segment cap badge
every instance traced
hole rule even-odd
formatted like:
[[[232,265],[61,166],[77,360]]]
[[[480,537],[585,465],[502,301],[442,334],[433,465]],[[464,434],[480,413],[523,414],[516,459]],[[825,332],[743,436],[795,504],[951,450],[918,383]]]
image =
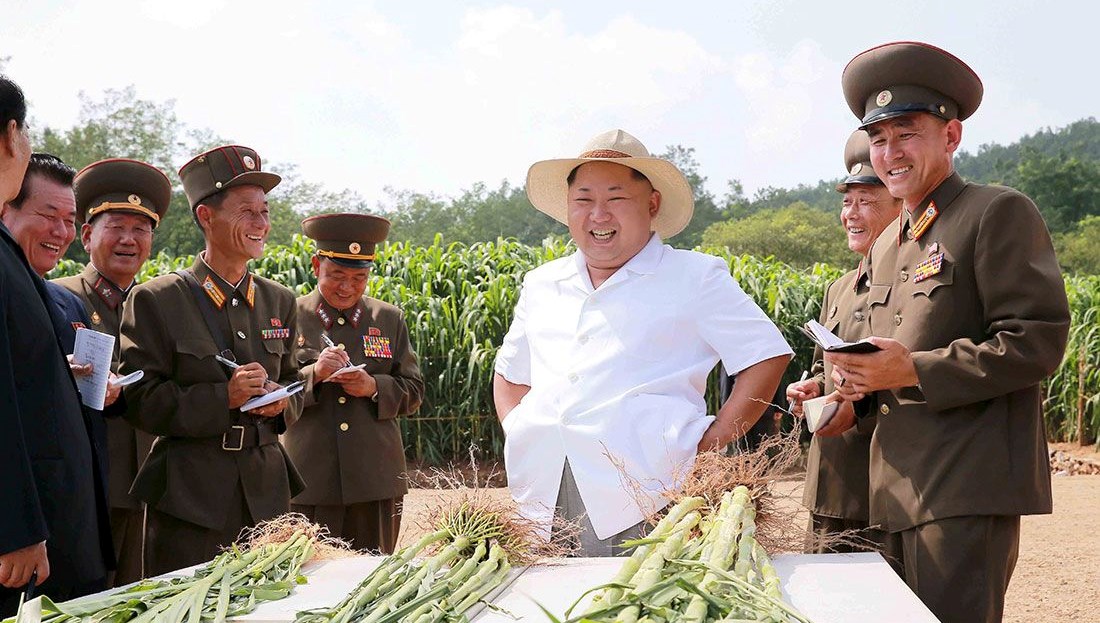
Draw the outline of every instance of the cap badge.
[[[876,99],[876,103],[879,107],[883,107],[887,105],[891,102],[893,98],[892,93],[888,90],[883,90],[877,95]]]
[[[128,197],[128,202],[135,205],[141,205],[141,200],[139,196],[135,194],[130,194]]]
[[[254,159],[250,155],[246,155],[242,157],[243,164],[247,169],[252,170],[256,168],[256,164]]]
[[[361,250],[361,246],[358,242],[353,242],[349,244],[349,249],[350,253],[355,254],[359,254]]]
[[[850,175],[855,176],[861,171],[863,166],[862,163],[856,163],[852,165],[850,171]]]

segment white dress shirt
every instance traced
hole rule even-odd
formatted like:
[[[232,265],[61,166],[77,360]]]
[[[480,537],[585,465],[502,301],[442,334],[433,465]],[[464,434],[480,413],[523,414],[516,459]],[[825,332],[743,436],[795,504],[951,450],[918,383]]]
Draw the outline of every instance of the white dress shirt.
[[[645,248],[594,290],[581,252],[550,262],[527,273],[510,328],[499,351],[494,369],[510,382],[532,388],[504,420],[506,467],[511,493],[523,514],[549,532],[564,464],[567,457],[597,538],[604,539],[632,526],[669,503],[664,496],[692,466],[698,442],[715,417],[707,415],[704,398],[707,376],[720,359],[731,375],[761,361],[793,353],[773,323],[739,287],[722,259],[713,256],[669,247],[654,233]]]

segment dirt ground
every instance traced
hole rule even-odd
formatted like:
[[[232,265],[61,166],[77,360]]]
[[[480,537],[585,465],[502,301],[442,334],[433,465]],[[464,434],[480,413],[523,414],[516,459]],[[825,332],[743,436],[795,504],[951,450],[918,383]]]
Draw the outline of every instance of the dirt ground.
[[[1006,599],[1005,623],[1035,623],[1045,621],[1100,621],[1100,487],[1100,476],[1059,476],[1053,478],[1054,515],[1023,517],[1019,560]],[[417,517],[424,517],[429,507],[454,494],[441,490],[413,489],[405,499],[405,518],[401,538],[402,545],[412,542],[424,529],[415,525]],[[792,494],[796,500],[801,497],[801,483],[797,481],[779,483],[780,490]],[[491,489],[492,495],[506,499],[507,490],[503,488]]]

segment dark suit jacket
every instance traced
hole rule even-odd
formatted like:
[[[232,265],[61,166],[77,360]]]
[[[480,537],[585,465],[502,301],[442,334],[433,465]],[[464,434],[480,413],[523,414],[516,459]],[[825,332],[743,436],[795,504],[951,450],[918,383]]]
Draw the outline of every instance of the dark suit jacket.
[[[45,283],[32,272],[19,247],[6,228],[0,225],[0,406],[0,469],[4,483],[0,490],[0,551],[9,552],[46,540],[52,573],[40,590],[47,594],[63,594],[75,586],[88,584],[106,576],[108,561],[103,554],[111,549],[109,539],[105,544],[95,537],[106,533],[98,524],[94,455],[75,386],[52,324]]]
[[[116,417],[124,414],[124,407],[118,401],[103,411],[95,410],[81,405],[85,426],[92,444],[93,455],[95,463],[97,513],[99,517],[99,526],[104,533],[100,535],[100,543],[111,544],[110,525],[107,495],[109,483],[109,459],[107,451],[107,431],[104,416],[109,415]],[[77,328],[90,326],[90,320],[80,299],[66,289],[48,280],[45,284],[52,306],[49,310],[56,334],[63,353],[68,356],[74,351]],[[115,562],[113,546],[104,551],[105,559],[113,570]]]

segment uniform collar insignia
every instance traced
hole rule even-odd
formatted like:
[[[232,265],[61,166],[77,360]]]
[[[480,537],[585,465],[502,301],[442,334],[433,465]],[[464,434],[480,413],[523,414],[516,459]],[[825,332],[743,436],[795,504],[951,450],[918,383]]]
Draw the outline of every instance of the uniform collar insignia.
[[[326,330],[330,329],[334,321],[333,315],[329,312],[328,307],[323,300],[317,305],[316,312],[323,325]]]
[[[865,263],[865,259],[861,259],[857,267],[853,287],[853,291],[858,291],[864,280],[868,278],[868,272]]]
[[[342,312],[334,308],[325,301],[318,291],[319,302],[317,307],[316,312],[326,330],[330,329],[333,323],[337,322],[337,318],[345,318],[348,323],[354,328],[358,328],[363,316],[364,310],[364,306],[361,302],[355,306],[354,310],[349,309]]]
[[[108,279],[100,275],[93,285],[93,289],[109,308],[113,310],[117,308],[126,297],[126,292],[120,288]]]
[[[248,272],[247,279],[247,286],[245,298],[250,308],[253,309],[255,302],[255,292],[256,290],[254,278],[252,274]]]
[[[226,296],[222,290],[215,282],[211,275],[207,275],[202,284],[203,290],[219,310],[224,306],[226,300]]]

